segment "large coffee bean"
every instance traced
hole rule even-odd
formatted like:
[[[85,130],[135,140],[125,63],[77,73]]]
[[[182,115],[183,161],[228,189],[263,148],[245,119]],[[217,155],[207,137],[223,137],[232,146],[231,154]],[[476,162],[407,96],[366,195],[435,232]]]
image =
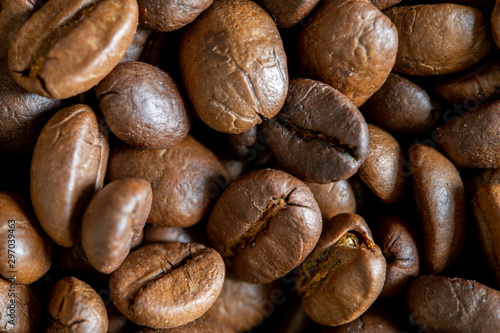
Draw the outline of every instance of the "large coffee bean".
[[[257,0],[257,3],[263,7],[273,18],[279,28],[287,28],[293,26],[298,23],[308,15],[313,10],[320,0]]]
[[[260,123],[262,117],[271,118],[279,112],[284,102],[288,85],[287,63],[282,41],[273,20],[265,11],[252,1],[246,0],[221,0],[216,2],[191,25],[182,37],[180,48],[180,66],[187,91],[196,112],[207,125],[219,131],[229,133],[241,133]]]

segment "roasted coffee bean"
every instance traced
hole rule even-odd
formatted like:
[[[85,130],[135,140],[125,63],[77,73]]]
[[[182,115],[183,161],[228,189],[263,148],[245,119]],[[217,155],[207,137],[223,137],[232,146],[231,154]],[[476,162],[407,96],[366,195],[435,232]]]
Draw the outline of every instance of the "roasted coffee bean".
[[[39,301],[33,292],[30,286],[24,285],[16,285],[14,280],[7,281],[0,277],[0,305],[2,309],[0,313],[0,323],[1,331],[7,333],[34,333],[39,331],[40,327],[42,311]]]
[[[355,320],[349,323],[339,326],[331,328],[323,328],[320,333],[401,333],[403,331],[397,321],[389,312],[385,311],[381,308],[372,307],[365,312],[365,313]]]
[[[335,326],[347,323],[357,318],[365,312],[377,298],[381,291],[384,284],[386,267],[385,260],[379,247],[373,242],[371,233],[363,218],[355,214],[339,214],[325,224],[323,232],[316,248],[300,267],[298,271],[298,277],[296,281],[298,292],[302,299],[302,304],[307,314],[315,321],[326,326]]]
[[[166,32],[179,29],[192,22],[204,11],[212,4],[213,0],[138,0],[139,10],[139,23],[144,26],[154,30]]]
[[[362,110],[363,114],[374,123],[390,132],[408,134],[417,134],[425,132],[433,127],[439,119],[438,107],[431,101],[429,95],[421,88],[403,77],[391,73],[382,87],[363,105]]]
[[[426,332],[446,332],[451,333],[474,332],[500,332],[500,292],[474,281],[457,278],[430,276],[421,276],[410,284],[407,294],[407,305],[411,315],[411,319],[422,329]]]
[[[286,274],[302,262],[313,249],[319,238],[322,227],[321,213],[317,203],[308,187],[299,180],[284,172],[270,169],[255,171],[245,175],[230,185],[223,193],[221,197],[216,203],[210,215],[207,225],[207,235],[210,243],[224,258],[238,277],[244,281],[252,283],[268,283]]]
[[[436,131],[436,137],[438,143],[445,153],[453,162],[461,166],[473,168],[496,168],[500,167],[500,137],[497,130],[500,126],[500,100],[480,106],[468,112],[451,122],[438,127]]]
[[[137,62],[127,62],[118,65],[96,88],[96,93],[99,100],[99,106],[109,127],[114,134],[125,142],[139,149],[155,149],[168,148],[177,144],[186,136],[190,128],[191,120],[187,104],[183,99],[177,85],[169,75],[158,68],[145,63]]]
[[[225,273],[224,263],[220,255],[214,250],[197,243],[164,243],[147,245],[131,253],[117,270],[111,275],[110,282],[111,298],[118,309],[129,319],[135,323],[153,328],[171,328],[186,324],[202,316],[213,304],[221,292]]]
[[[73,276],[84,281],[106,281],[108,276],[96,270],[89,261],[85,254],[81,243],[80,242],[69,248],[64,248],[55,254],[58,254],[54,264],[56,271],[61,272],[65,276]]]
[[[396,28],[369,0],[328,0],[320,4],[312,17],[303,30],[298,39],[298,52],[299,60],[302,71],[306,76],[326,83],[342,93],[357,106],[361,105],[382,86],[393,67],[396,59],[398,40]]]
[[[134,332],[134,324],[130,321],[116,308],[112,302],[106,305],[108,321],[108,333],[130,333]]]
[[[311,190],[315,199],[318,203],[324,221],[328,221],[333,217],[341,213],[356,213],[356,201],[354,192],[349,182],[345,180],[344,181],[334,182],[326,184],[305,183]]]
[[[176,328],[168,329],[157,329],[143,328],[135,332],[137,333],[204,333],[208,332],[215,333],[235,333],[236,331],[222,324],[202,317],[185,325]]]
[[[391,297],[402,292],[411,280],[411,279],[419,275],[420,259],[417,245],[418,241],[410,225],[401,218],[396,216],[385,216],[377,223],[374,233],[375,240],[381,249],[386,261],[386,277],[384,286],[380,295],[381,298]]]
[[[205,123],[216,130],[227,133],[241,133],[260,123],[262,117],[271,118],[277,114],[283,106],[288,85],[287,60],[279,33],[271,17],[253,1],[245,0],[218,0],[189,27],[182,37],[180,48],[180,67],[187,91],[196,112]]]
[[[100,272],[108,274],[117,269],[128,254],[134,241],[138,238],[145,224],[151,208],[152,198],[152,191],[149,182],[141,179],[125,179],[112,181],[92,198],[83,216],[81,228],[81,235],[82,245],[87,257],[92,265]]]
[[[53,246],[52,242],[49,238],[43,231],[36,220],[31,208],[25,198],[18,194],[6,192],[0,192],[0,240],[0,274],[7,279],[15,270],[16,283],[25,284],[29,284],[44,276],[51,266],[52,262]]]
[[[203,235],[195,229],[197,226],[191,228],[171,227],[167,227],[147,224],[144,229],[144,244],[149,244],[163,242],[177,242],[188,243],[195,242],[204,244],[207,243],[204,235]]]
[[[404,164],[404,158],[398,141],[387,132],[376,126],[368,124],[370,146],[368,154],[365,160],[359,169],[359,175],[362,180],[379,199],[385,203],[392,203],[399,199],[403,193],[405,185]]]
[[[126,146],[121,146],[115,149],[111,155],[109,165],[108,175],[109,180],[128,178],[141,178],[150,182],[153,190],[153,202],[148,222],[153,224],[174,227],[186,227],[198,223],[208,212],[213,202],[226,186],[227,180],[227,175],[224,168],[214,154],[189,135],[181,143],[168,149],[154,150],[139,150]]]
[[[301,180],[316,183],[327,183],[347,179],[355,173],[366,157],[369,145],[367,124],[358,109],[342,94],[326,84],[316,81],[304,79],[300,79],[291,81],[284,108],[277,116],[264,123],[264,137],[271,150],[280,164]]]
[[[50,292],[47,309],[51,317],[44,332],[49,333],[63,332],[80,333],[85,333],[89,332],[102,333],[106,333],[108,329],[108,320],[105,306],[101,298],[91,286],[84,282],[73,277],[65,277],[56,283]]]
[[[152,30],[139,26],[138,26],[131,45],[129,47],[124,55],[120,61],[120,63],[124,62],[133,61],[138,61],[140,58],[149,39],[153,32]]]
[[[105,77],[121,59],[133,40],[138,20],[138,9],[136,0],[75,0],[70,5],[64,0],[51,0],[32,16],[13,38],[9,51],[9,69],[14,78],[24,89],[48,98],[68,98],[88,90]]]
[[[453,4],[432,4],[424,5],[394,7],[383,11],[394,23],[398,31],[399,39],[399,47],[394,71],[404,75],[432,75],[452,73],[466,69],[477,63],[487,55],[493,45],[488,23],[486,17],[477,9],[470,7]]]
[[[479,187],[483,185],[490,184],[500,184],[500,169],[477,169],[472,172],[468,177],[464,179],[464,184],[466,191],[467,197],[472,197]]]
[[[371,3],[380,10],[382,10],[397,4],[403,0],[371,0]]]
[[[259,124],[246,131],[238,134],[228,134],[226,135],[228,143],[232,151],[239,157],[244,159],[247,163],[256,164],[265,164],[272,158],[272,154],[264,141],[263,129]]]
[[[104,173],[102,169],[102,160],[108,157],[102,154],[108,149],[99,134],[98,124],[95,116],[91,108],[82,104],[64,108],[54,115],[44,127],[39,137],[35,148],[31,166],[31,198],[34,210],[41,225],[47,234],[59,245],[69,247],[75,244],[81,217],[85,207],[94,192],[99,186],[99,175]]]
[[[294,26],[306,17],[316,6],[320,1],[318,0],[257,0],[257,3],[263,7],[273,18],[279,28],[288,28]]]
[[[410,146],[409,153],[409,159],[410,167],[413,178],[413,187],[416,205],[422,225],[424,236],[425,270],[432,274],[439,274],[447,268],[458,258],[464,242],[466,222],[466,200],[464,187],[457,170],[451,162],[433,148],[420,144]]]
[[[496,0],[491,17],[491,27],[494,39],[495,42],[498,47],[500,47],[500,1]]]

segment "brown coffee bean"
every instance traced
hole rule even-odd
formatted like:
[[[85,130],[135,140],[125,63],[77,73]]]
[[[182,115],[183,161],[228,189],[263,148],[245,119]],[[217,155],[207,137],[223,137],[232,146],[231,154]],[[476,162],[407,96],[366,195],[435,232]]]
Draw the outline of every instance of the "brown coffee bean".
[[[317,203],[308,187],[299,180],[284,172],[270,169],[264,169],[248,173],[230,185],[223,193],[221,197],[216,203],[210,215],[207,225],[207,235],[210,243],[224,258],[241,280],[252,283],[268,283],[286,274],[302,262],[312,250],[318,241],[322,227],[321,213]]]
[[[483,105],[464,114],[460,117],[451,122],[438,127],[436,131],[437,142],[449,158],[455,163],[461,166],[475,168],[496,168],[500,167],[500,137],[497,130],[500,126],[500,101],[497,101]]]
[[[356,107],[342,94],[326,84],[316,81],[304,79],[290,81],[289,90],[283,110],[275,117],[264,123],[264,138],[278,161],[292,174],[304,181],[316,183],[327,183],[347,179],[355,173],[364,160],[368,152],[368,128],[362,115]]]
[[[420,144],[410,146],[409,153],[409,160],[411,172],[413,176],[413,187],[416,205],[423,228],[424,237],[425,267],[426,271],[432,274],[439,274],[447,268],[458,258],[464,242],[466,223],[466,200],[464,187],[457,170],[451,162],[433,148]]]
[[[69,247],[75,244],[81,217],[85,207],[92,195],[99,185],[99,175],[103,173],[102,168],[102,160],[108,156],[101,156],[108,149],[100,136],[96,118],[91,108],[82,104],[64,108],[51,118],[42,131],[36,144],[31,166],[31,198],[36,215],[45,231],[56,243],[62,246]]]
[[[124,179],[112,181],[92,198],[83,216],[81,228],[81,238],[84,251],[91,264],[100,272],[108,274],[117,269],[129,253],[133,242],[137,239],[145,224],[151,208],[152,198],[152,191],[149,182],[141,179]]]
[[[410,281],[419,274],[420,260],[417,245],[417,239],[410,225],[401,218],[396,216],[384,216],[376,226],[374,232],[375,240],[381,249],[387,263],[386,268],[386,278],[384,286],[379,298],[384,298],[391,297],[400,293],[404,290]]]
[[[371,3],[380,10],[382,10],[397,4],[403,0],[371,0]]]
[[[52,262],[53,246],[52,242],[43,231],[36,220],[34,215],[25,198],[15,193],[4,192],[0,192],[0,240],[0,274],[8,279],[14,270],[15,271],[16,283],[25,284],[30,284],[44,276],[51,266]]]
[[[108,174],[109,180],[128,178],[141,178],[150,182],[153,190],[153,203],[147,223],[173,227],[186,227],[198,223],[208,212],[216,197],[222,192],[227,182],[227,176],[224,168],[213,153],[188,134],[181,143],[168,149],[154,150],[139,150],[126,146],[121,146],[114,150],[110,158]]]
[[[130,45],[122,58],[121,57],[120,63],[131,61],[138,61],[140,58],[149,39],[153,33],[153,31],[144,27],[138,26],[131,45]]]
[[[368,124],[370,146],[368,154],[365,160],[359,169],[359,175],[362,180],[379,199],[385,203],[392,203],[399,199],[403,193],[405,187],[404,164],[404,158],[398,141],[387,132],[376,126]]]
[[[51,317],[45,332],[48,333],[64,332],[79,333],[93,332],[98,333],[106,333],[108,329],[108,320],[105,306],[101,298],[91,286],[84,282],[73,277],[65,277],[56,283],[50,292],[47,309]]]
[[[352,322],[340,326],[329,328],[323,328],[320,333],[401,333],[403,331],[397,321],[389,312],[385,311],[382,308],[372,307],[362,315]]]
[[[35,295],[30,287],[26,285],[17,285],[12,281],[7,281],[0,277],[0,305],[2,309],[0,313],[0,323],[1,331],[7,333],[34,333],[39,331],[41,319],[42,311],[38,298]]]
[[[399,47],[394,72],[406,75],[432,75],[452,73],[467,69],[485,57],[489,52],[492,46],[492,41],[487,20],[483,14],[475,8],[453,4],[433,4],[429,5],[422,5],[402,7],[393,7],[383,12],[393,21],[399,33]]]
[[[382,86],[393,67],[396,57],[398,41],[396,29],[389,19],[385,16],[368,0],[357,1],[353,0],[327,0],[320,5],[304,28],[298,39],[298,51],[300,66],[306,76],[326,83],[342,93],[357,106],[361,105]]]
[[[320,1],[318,0],[257,0],[257,3],[263,7],[276,22],[277,26],[280,28],[288,28],[294,26],[306,17],[316,6]]]
[[[231,149],[235,154],[249,163],[254,164],[265,164],[272,158],[272,154],[264,141],[264,131],[261,125],[257,125],[246,131],[238,134],[226,134],[227,141]]]
[[[421,88],[408,80],[395,74],[391,73],[384,84],[363,106],[362,111],[365,116],[370,119],[376,124],[390,132],[408,134],[417,134],[425,132],[432,128],[439,119],[439,113],[437,108],[431,101],[428,94]]]
[[[196,226],[192,228],[170,227],[159,226],[150,224],[147,224],[144,229],[144,244],[148,244],[164,242],[177,242],[188,243],[195,242],[204,244],[207,243],[206,237],[196,230]]]
[[[271,17],[260,7],[251,0],[221,0],[216,2],[188,28],[181,40],[179,60],[182,74],[187,91],[196,112],[205,123],[216,130],[227,133],[241,133],[260,123],[262,117],[271,118],[279,112],[284,102],[288,85],[287,60],[279,33]]]
[[[214,250],[197,243],[163,243],[147,245],[131,253],[117,270],[111,275],[110,282],[111,297],[116,307],[129,319],[135,323],[153,328],[171,328],[186,324],[202,316],[214,303],[221,291],[224,279],[225,271],[224,262],[218,253]]]
[[[500,1],[497,0],[493,9],[493,11],[491,15],[491,27],[494,39],[495,42],[498,47],[500,47]]]
[[[68,98],[88,90],[105,77],[118,63],[132,42],[136,29],[138,18],[137,2],[133,0],[103,0],[75,0],[69,6],[65,0],[51,0],[32,16],[17,33],[12,41],[9,51],[9,69],[14,78],[24,89],[48,98]]]
[[[55,261],[55,270],[59,271],[65,276],[71,275],[85,281],[98,281],[100,282],[108,280],[108,276],[96,270],[89,261],[83,249],[81,242],[71,247],[62,249],[58,252],[56,252],[57,258]]]
[[[157,329],[143,328],[135,332],[137,333],[204,333],[208,332],[215,333],[235,333],[236,331],[220,323],[202,317],[185,325],[176,328],[166,329]]]
[[[334,182],[327,184],[322,184],[306,183],[312,192],[319,206],[324,221],[328,221],[333,217],[341,213],[356,213],[356,201],[354,192],[349,182],[345,180],[344,181]]]
[[[134,324],[130,321],[116,308],[112,302],[106,305],[108,321],[108,333],[130,333],[134,332]]]
[[[474,332],[500,332],[500,292],[474,281],[457,278],[430,276],[421,276],[411,283],[407,293],[407,305],[413,321],[426,332],[447,332],[451,333]]]
[[[296,283],[298,292],[302,299],[302,305],[309,316],[315,321],[326,326],[335,326],[347,323],[357,318],[365,312],[377,298],[381,291],[384,284],[386,267],[385,260],[379,247],[373,242],[371,233],[363,218],[355,214],[339,214],[326,223],[320,239],[315,249],[299,268]]]
[[[137,62],[126,62],[118,65],[96,88],[96,92],[101,110],[111,131],[123,141],[139,149],[155,149],[168,148],[180,142],[188,133],[191,123],[191,119],[187,105],[183,99],[177,85],[169,75],[158,68],[145,63]]]
[[[213,0],[138,0],[139,10],[139,23],[144,26],[154,30],[166,32],[179,29],[192,22],[204,11],[212,4]]]
[[[500,184],[500,169],[483,169],[482,170],[478,169],[474,170],[469,176],[464,179],[464,183],[466,191],[467,197],[472,197],[479,187],[483,185],[490,184]]]

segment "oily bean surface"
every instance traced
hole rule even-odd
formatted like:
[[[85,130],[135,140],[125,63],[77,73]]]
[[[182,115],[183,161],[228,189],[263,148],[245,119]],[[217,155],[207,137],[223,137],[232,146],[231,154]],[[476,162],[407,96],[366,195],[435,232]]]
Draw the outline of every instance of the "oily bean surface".
[[[316,6],[319,2],[319,0],[257,0],[257,3],[264,8],[275,21],[279,28],[288,28],[294,26],[306,17]]]
[[[356,198],[352,187],[346,179],[342,181],[325,184],[306,183],[312,192],[316,201],[317,201],[323,217],[323,221],[328,221],[333,217],[341,213],[356,213]]]
[[[9,333],[34,333],[39,331],[43,311],[38,298],[33,292],[33,290],[30,286],[18,284],[14,286],[13,283],[2,278],[0,278],[0,306],[2,307],[2,311],[0,315],[0,325],[2,332]],[[9,297],[13,290],[15,290],[15,294],[13,298]],[[14,307],[11,306],[11,300],[14,299]],[[14,320],[14,325],[12,325],[12,320]],[[13,308],[13,311],[9,310]]]

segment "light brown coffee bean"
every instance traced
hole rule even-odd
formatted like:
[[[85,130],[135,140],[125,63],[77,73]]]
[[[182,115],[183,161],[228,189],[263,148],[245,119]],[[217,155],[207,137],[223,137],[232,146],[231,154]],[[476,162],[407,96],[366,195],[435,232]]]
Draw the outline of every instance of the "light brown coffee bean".
[[[323,217],[323,221],[328,221],[333,217],[341,213],[356,213],[356,200],[354,192],[349,182],[345,180],[326,184],[305,183],[311,190],[316,201],[317,201]]]
[[[316,6],[320,0],[257,0],[257,3],[263,7],[276,22],[277,26],[280,28],[288,28],[294,26],[306,17]]]

